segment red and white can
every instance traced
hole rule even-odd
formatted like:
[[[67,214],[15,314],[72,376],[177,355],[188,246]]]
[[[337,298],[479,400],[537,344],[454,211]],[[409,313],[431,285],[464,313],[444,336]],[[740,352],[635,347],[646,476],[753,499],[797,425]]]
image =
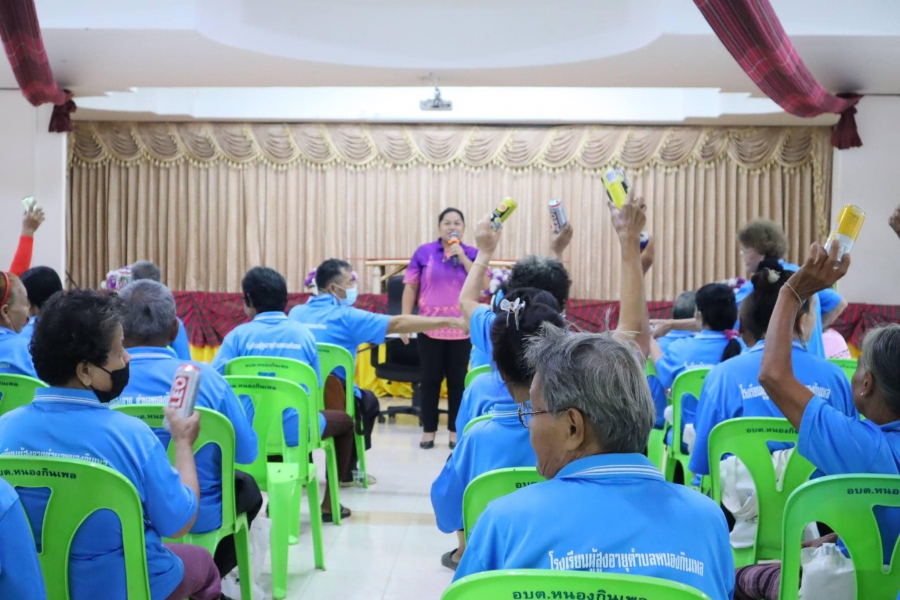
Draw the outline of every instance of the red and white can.
[[[198,397],[201,375],[201,371],[197,366],[190,364],[182,364],[176,371],[170,394],[168,406],[174,409],[181,418],[186,418],[192,415]],[[169,429],[168,419],[164,419],[164,428]]]
[[[551,199],[549,202],[549,208],[551,219],[555,232],[559,233],[561,230],[568,222],[567,218],[560,199]]]

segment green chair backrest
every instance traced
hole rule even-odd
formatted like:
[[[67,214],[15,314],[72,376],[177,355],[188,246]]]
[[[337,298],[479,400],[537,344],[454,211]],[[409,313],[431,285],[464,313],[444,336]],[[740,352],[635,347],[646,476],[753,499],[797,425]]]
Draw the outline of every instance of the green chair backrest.
[[[651,376],[658,377],[657,370],[656,372],[655,366],[652,360],[648,359],[645,364],[645,376],[649,377]]]
[[[311,366],[301,361],[286,358],[254,356],[233,359],[226,364],[225,371],[225,376],[232,376],[275,377],[298,383],[308,390],[309,397],[315,400],[308,405],[310,412],[307,418],[312,422],[318,423],[319,400],[321,393],[318,377]],[[315,427],[310,432],[313,446],[317,446],[320,434],[319,428]],[[277,430],[282,433],[273,432],[276,447],[283,439],[283,430]]]
[[[703,384],[707,375],[711,369],[705,367],[686,370],[677,376],[673,383],[672,390],[673,420],[673,449],[680,454],[682,442],[681,404],[684,395],[689,393],[699,400]]]
[[[237,518],[235,510],[235,491],[234,487],[235,453],[236,444],[233,426],[226,416],[211,409],[196,406],[195,410],[201,414],[200,431],[198,438],[193,447],[195,454],[206,445],[212,444],[219,446],[221,458],[222,524],[223,529],[232,529]],[[163,429],[164,405],[139,404],[113,405],[113,409],[140,419],[153,429]],[[170,438],[167,450],[171,464],[175,465],[175,447]],[[232,510],[225,509],[230,506]]]
[[[0,416],[1,416],[17,408],[31,403],[34,397],[35,390],[48,387],[45,383],[37,379],[22,375],[0,374]]]
[[[886,598],[895,599],[900,588],[900,569],[897,560],[900,537],[895,544],[891,556],[891,568],[885,572],[883,564],[883,544],[872,507],[900,507],[900,477],[887,475],[839,475],[819,478],[800,486],[789,496],[785,509],[780,600],[785,600],[798,598],[802,533],[809,522],[822,522],[828,525],[840,536],[853,560],[856,580],[856,598],[861,600]]]
[[[851,359],[835,359],[827,359],[832,363],[841,368],[848,380],[851,380],[853,375],[857,368],[857,360]]]
[[[491,419],[493,415],[491,414],[484,414],[476,417],[469,421],[464,427],[463,432],[464,433],[470,429],[475,423]]]
[[[324,383],[328,376],[337,368],[342,367],[346,375],[345,389],[346,393],[346,411],[350,416],[355,415],[355,402],[353,382],[355,377],[355,363],[354,356],[344,348],[334,344],[317,343],[320,367],[323,384],[323,393],[320,399],[319,410],[324,409]]]
[[[310,399],[305,390],[295,382],[279,378],[252,376],[225,376],[236,396],[249,396],[254,407],[253,428],[257,434],[258,448],[257,458],[251,465],[242,465],[241,470],[250,474],[261,488],[265,486],[268,474],[267,457],[267,440],[273,427],[282,440],[282,456],[291,457],[290,462],[296,462],[300,468],[299,477],[304,480],[308,475],[309,434],[311,434],[308,415]],[[289,449],[284,443],[282,433],[282,412],[289,408],[294,408],[298,413],[298,446]],[[318,420],[314,429],[318,430]]]
[[[470,534],[477,520],[491,501],[532,484],[545,481],[544,477],[539,474],[534,467],[517,467],[515,468],[507,468],[490,471],[477,477],[468,484],[464,492],[463,507],[464,530],[467,538]]]
[[[491,368],[489,365],[485,365],[469,370],[465,378],[465,388],[468,388],[472,381],[477,377],[482,374],[490,372]]]
[[[710,434],[708,444],[711,486],[711,496],[717,503],[721,503],[721,477],[718,465],[725,454],[733,454],[741,460],[753,478],[759,505],[759,517],[755,545],[756,561],[776,559],[781,555],[782,535],[782,522],[785,504],[793,491],[810,479],[815,467],[797,451],[793,452],[787,464],[780,490],[776,488],[776,476],[771,455],[766,442],[793,442],[796,448],[798,433],[786,419],[774,418],[750,417],[733,419],[719,423]]]
[[[40,559],[47,595],[51,599],[69,599],[69,551],[77,530],[90,515],[99,510],[107,509],[116,513],[121,525],[126,573],[126,587],[128,600],[150,600],[142,506],[136,489],[126,477],[114,470],[105,466],[84,461],[54,458],[0,456],[0,475],[16,488],[50,488],[50,493],[43,522]]]
[[[585,599],[603,600],[607,599],[666,600],[710,600],[709,596],[698,590],[687,585],[659,578],[622,574],[575,571],[557,571],[541,569],[518,569],[482,572],[458,580],[445,590],[441,598],[447,600],[544,598],[549,599]]]

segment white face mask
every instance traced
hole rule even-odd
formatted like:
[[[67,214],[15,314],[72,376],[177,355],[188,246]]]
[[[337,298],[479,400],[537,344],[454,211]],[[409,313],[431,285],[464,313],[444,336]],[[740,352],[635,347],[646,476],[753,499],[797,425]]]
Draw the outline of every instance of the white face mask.
[[[346,298],[342,299],[338,299],[340,303],[345,306],[354,306],[358,298],[358,289],[356,286],[349,288],[344,288],[336,284],[334,285],[346,292]]]

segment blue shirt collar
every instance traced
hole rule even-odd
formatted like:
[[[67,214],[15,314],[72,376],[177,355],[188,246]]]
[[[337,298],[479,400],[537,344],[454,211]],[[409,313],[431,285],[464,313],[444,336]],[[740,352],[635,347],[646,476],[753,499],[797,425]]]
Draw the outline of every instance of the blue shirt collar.
[[[753,347],[748,349],[747,352],[758,352],[764,350],[765,340],[759,340]],[[794,339],[792,343],[793,349],[801,350],[805,352],[807,350],[802,343],[798,339]]]
[[[276,311],[268,311],[270,312],[259,313],[254,317],[253,321],[266,321],[270,322],[280,320],[285,320],[288,318],[286,314],[282,312]]]
[[[499,420],[513,420],[518,421],[518,415],[519,405],[515,403],[510,403],[499,403],[494,405],[492,411],[492,419]]]
[[[1,326],[0,327],[0,336],[5,335],[17,335],[14,331],[8,328]]]
[[[132,359],[152,358],[156,359],[161,358],[177,358],[177,355],[174,350],[169,347],[141,346],[126,349]]]
[[[682,337],[691,337],[695,335],[695,332],[684,330],[679,330],[673,329],[667,333],[665,337],[679,338]]]
[[[311,296],[307,301],[306,305],[319,305],[332,306],[336,308],[339,308],[343,306],[337,301],[336,297],[331,294],[326,292],[323,292],[315,296]],[[266,313],[270,315],[275,313]]]
[[[101,403],[93,391],[68,388],[48,387],[35,390],[34,402],[63,402],[82,405],[86,405],[106,409],[107,405]]]
[[[635,477],[665,480],[662,474],[646,456],[635,454],[599,454],[586,457],[573,461],[561,469],[555,478],[574,479],[593,479],[605,477]]]
[[[703,330],[694,336],[694,339],[726,339],[726,336],[724,332],[709,330]]]

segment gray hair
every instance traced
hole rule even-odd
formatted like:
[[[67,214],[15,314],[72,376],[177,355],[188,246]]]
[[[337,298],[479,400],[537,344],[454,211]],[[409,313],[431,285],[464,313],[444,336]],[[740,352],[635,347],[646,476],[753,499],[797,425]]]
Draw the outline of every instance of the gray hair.
[[[900,324],[891,324],[868,331],[863,341],[859,360],[863,368],[872,374],[877,388],[881,391],[888,406],[895,414],[900,414],[900,371],[897,367],[900,362]]]
[[[123,327],[125,337],[132,340],[149,340],[165,337],[169,335],[177,318],[176,307],[174,297],[166,286],[158,282],[150,280],[139,280],[130,284],[120,291],[119,295],[123,302]]]
[[[604,451],[608,453],[643,453],[655,418],[655,409],[643,368],[632,347],[607,333],[567,333],[565,330],[545,324],[542,334],[533,337],[527,352],[527,359],[534,370],[549,413],[557,414],[571,408],[578,409],[590,423]]]
[[[149,280],[157,282],[161,282],[161,272],[160,267],[151,261],[142,260],[135,263],[131,266],[132,276],[134,281],[143,280]]]
[[[685,291],[678,295],[673,306],[673,319],[681,319],[694,318],[696,310],[696,291]]]

